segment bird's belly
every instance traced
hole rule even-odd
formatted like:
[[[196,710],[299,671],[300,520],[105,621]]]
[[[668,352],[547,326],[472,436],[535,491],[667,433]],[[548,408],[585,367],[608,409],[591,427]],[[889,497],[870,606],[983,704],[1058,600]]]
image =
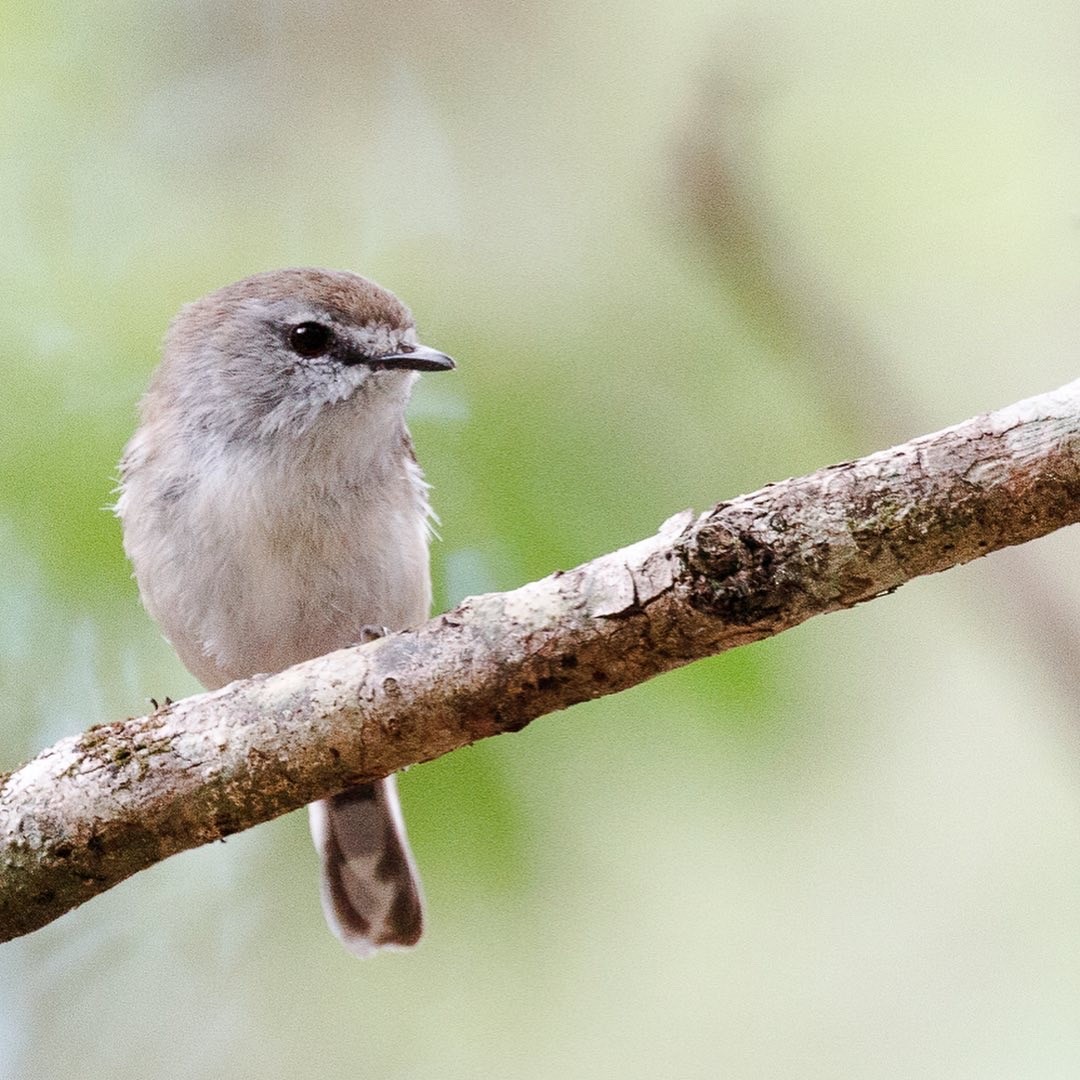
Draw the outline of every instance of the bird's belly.
[[[211,579],[200,584],[203,600],[195,619],[167,635],[186,666],[205,686],[212,687],[258,673],[273,672],[358,641],[364,626],[385,626],[392,630],[418,624],[427,617],[430,600],[426,537],[419,521],[414,528],[386,532],[376,541],[328,547],[325,541],[294,535],[286,544],[264,535],[241,548],[234,548],[217,559]],[[170,620],[158,616],[165,627]]]

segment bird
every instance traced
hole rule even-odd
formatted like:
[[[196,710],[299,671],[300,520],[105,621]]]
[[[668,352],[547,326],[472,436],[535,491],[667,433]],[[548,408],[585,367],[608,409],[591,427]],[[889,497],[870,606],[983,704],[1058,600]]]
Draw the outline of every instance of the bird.
[[[259,673],[271,673],[383,632],[417,625],[427,619],[431,602],[429,551],[433,515],[404,414],[419,373],[452,370],[452,357],[420,343],[411,311],[392,293],[352,271],[300,267],[261,272],[223,287],[183,307],[168,327],[160,363],[139,406],[140,422],[122,455],[115,509],[143,604],[190,673],[209,690]],[[357,956],[417,943],[424,927],[421,889],[392,777],[348,789],[309,806],[311,830],[321,863],[321,902],[327,922],[344,947]]]

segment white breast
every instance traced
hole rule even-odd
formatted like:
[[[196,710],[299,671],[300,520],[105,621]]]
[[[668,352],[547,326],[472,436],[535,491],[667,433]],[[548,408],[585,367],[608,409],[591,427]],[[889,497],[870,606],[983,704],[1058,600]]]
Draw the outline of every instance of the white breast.
[[[284,457],[268,470],[263,459],[255,469],[245,452],[218,454],[170,500],[153,501],[140,489],[140,469],[132,468],[117,508],[125,522],[125,541],[145,604],[189,670],[208,688],[260,672],[272,672],[357,641],[365,624],[400,629],[426,619],[430,602],[426,487],[403,443],[394,453],[313,466],[311,460]],[[134,515],[133,507],[151,508]],[[315,483],[316,475],[331,482]]]

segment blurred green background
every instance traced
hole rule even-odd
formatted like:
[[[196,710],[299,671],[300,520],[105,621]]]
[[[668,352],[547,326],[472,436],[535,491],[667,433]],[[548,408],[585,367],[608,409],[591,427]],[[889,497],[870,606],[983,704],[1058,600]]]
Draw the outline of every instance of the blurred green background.
[[[0,3],[0,771],[63,735],[196,690],[140,608],[109,506],[117,461],[168,320],[181,303],[250,272],[296,263],[355,268],[396,291],[415,309],[424,339],[459,358],[457,376],[421,383],[411,422],[444,525],[433,555],[439,608],[471,593],[511,587],[650,534],[666,516],[883,446],[1069,381],[1080,349],[1080,9],[1068,2],[758,3],[314,3]],[[306,821],[299,813],[152,869],[32,936],[0,947],[0,1078],[455,1078],[1072,1077],[1080,1073],[1080,780],[1077,540],[1070,532],[909,587],[894,595],[412,770],[401,785],[429,901],[429,932],[419,951],[357,963],[323,929]]]

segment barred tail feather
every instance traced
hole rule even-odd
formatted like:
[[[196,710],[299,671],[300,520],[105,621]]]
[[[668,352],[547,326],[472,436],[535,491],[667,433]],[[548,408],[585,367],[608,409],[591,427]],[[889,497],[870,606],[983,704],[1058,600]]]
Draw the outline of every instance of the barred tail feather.
[[[422,902],[419,880],[406,837],[394,776],[352,788],[309,806],[311,832],[322,863],[322,905],[329,926],[348,951],[364,957],[381,948],[413,946],[422,933]]]

